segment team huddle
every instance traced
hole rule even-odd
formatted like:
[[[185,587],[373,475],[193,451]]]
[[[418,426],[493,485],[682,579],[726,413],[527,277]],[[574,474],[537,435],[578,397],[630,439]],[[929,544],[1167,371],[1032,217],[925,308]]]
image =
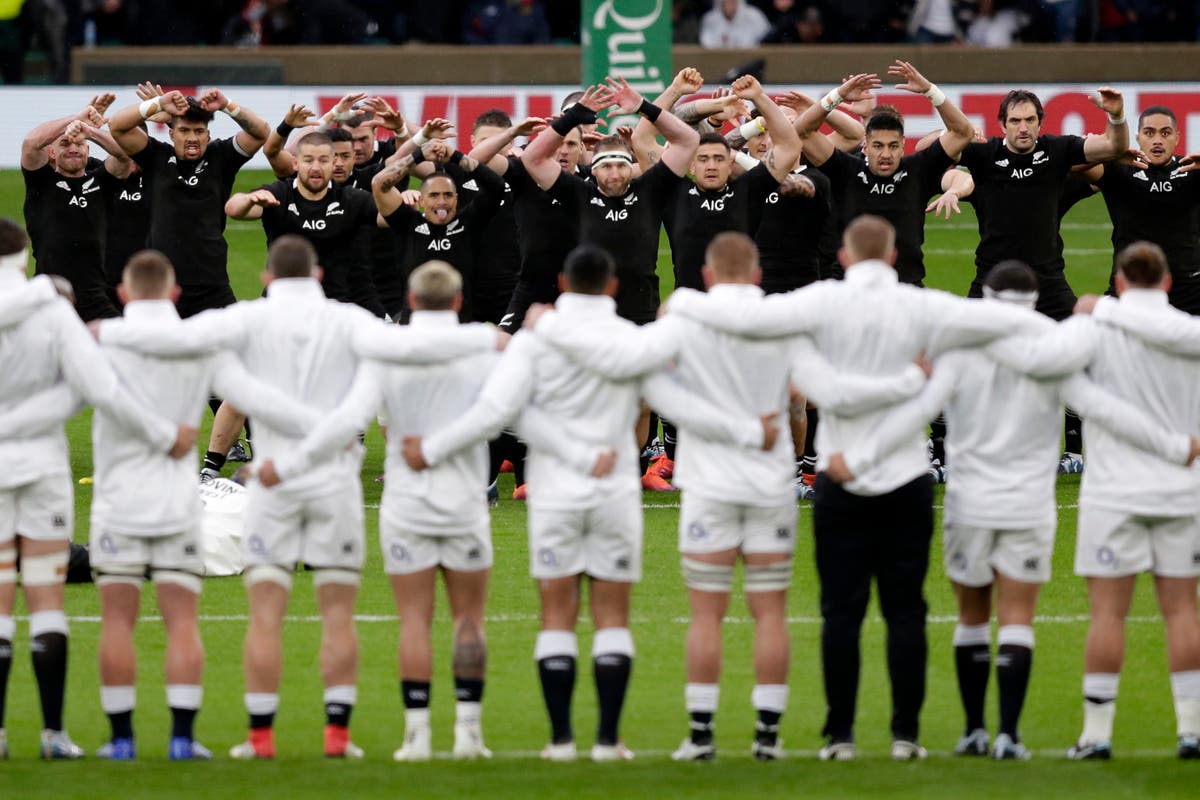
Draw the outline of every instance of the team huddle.
[[[171,759],[210,759],[195,735],[204,661],[196,610],[204,573],[193,452],[205,405],[216,413],[200,479],[213,482],[253,421],[243,549],[249,618],[244,647],[247,738],[229,756],[272,759],[283,657],[282,626],[297,564],[310,568],[320,611],[326,757],[362,758],[350,736],[359,658],[354,612],[365,556],[361,434],[377,417],[388,441],[379,540],[400,623],[399,677],[406,726],[396,761],[430,760],[435,578],[442,573],[453,617],[454,757],[490,758],[483,734],[488,576],[494,561],[487,496],[505,459],[528,506],[529,561],[542,609],[534,656],[551,731],[542,758],[569,762],[579,757],[572,720],[581,588],[587,577],[599,719],[589,755],[595,762],[633,759],[619,728],[635,655],[629,593],[642,574],[642,490],[681,491],[678,550],[689,601],[685,697],[688,731],[673,760],[714,760],[722,632],[738,561],[754,626],[753,757],[779,760],[791,655],[786,615],[800,498],[811,499],[822,621],[821,654],[827,710],[821,760],[854,760],[861,629],[874,581],[887,630],[893,759],[925,759],[919,725],[927,672],[925,580],[933,531],[933,482],[945,480],[944,563],[960,608],[953,646],[966,723],[956,754],[1029,759],[1018,727],[1032,668],[1037,591],[1049,579],[1056,527],[1055,475],[1083,471],[1082,420],[1089,422],[1074,571],[1087,578],[1091,616],[1085,655],[1083,729],[1068,758],[1109,759],[1128,611],[1137,573],[1152,571],[1166,627],[1180,758],[1200,758],[1200,482],[1191,464],[1200,452],[1200,333],[1193,158],[1175,156],[1180,134],[1171,109],[1143,109],[1132,150],[1121,93],[1102,87],[1092,100],[1109,115],[1104,132],[1084,137],[1044,134],[1038,96],[1013,90],[998,108],[1004,136],[986,140],[944,93],[907,62],[895,62],[896,88],[926,96],[946,125],[906,155],[903,118],[873,101],[877,75],[856,74],[817,101],[794,92],[774,99],[749,75],[706,97],[699,72],[685,68],[653,103],[619,79],[571,95],[553,120],[482,114],[463,154],[446,119],[411,124],[381,99],[349,94],[322,119],[295,105],[276,129],[214,88],[197,99],[143,83],[139,103],[104,117],[115,96],[99,94],[81,114],[39,125],[22,146],[26,227],[0,219],[0,451],[13,453],[0,484],[0,757],[18,574],[29,611],[33,663],[43,711],[42,758],[82,758],[62,723],[68,637],[63,585],[75,513],[63,421],[92,404],[95,478],[88,549],[101,602],[100,695],[112,732],[99,757],[135,759],[133,631],[145,578],[152,579],[168,635],[165,661]],[[1114,223],[1113,297],[1076,297],[1066,279],[1059,223],[1071,204],[1099,190]],[[957,213],[961,200],[974,204],[980,228],[970,300],[923,287],[925,215]],[[268,242],[264,298],[236,302],[226,268],[225,219],[260,219]],[[251,192],[231,193],[237,171],[262,147],[278,180]],[[661,230],[667,231],[677,289],[662,305],[656,264]],[[994,659],[1000,723],[993,739],[983,710]],[[207,125],[219,110],[240,126],[235,137],[211,141]],[[610,109],[639,122],[604,134],[598,115]],[[170,143],[148,136],[147,121],[169,124]],[[25,278],[30,245],[42,277]],[[104,161],[88,159],[88,141],[109,153]]]

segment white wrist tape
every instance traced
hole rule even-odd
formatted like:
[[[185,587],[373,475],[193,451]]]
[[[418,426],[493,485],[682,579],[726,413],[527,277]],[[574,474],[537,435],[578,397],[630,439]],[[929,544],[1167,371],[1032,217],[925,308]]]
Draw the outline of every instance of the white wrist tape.
[[[739,150],[734,153],[734,162],[745,171],[749,171],[755,167],[760,163],[756,158],[742,151]]]
[[[425,136],[423,128],[413,135],[412,140],[417,147],[421,147],[429,141],[429,137]]]
[[[1126,124],[1126,119],[1123,115],[1119,117],[1114,117],[1110,115],[1108,119],[1109,124],[1115,126],[1121,126]]]
[[[139,112],[142,118],[146,119],[162,110],[161,101],[160,96],[143,101],[139,106]]]
[[[230,102],[223,110],[230,118],[236,119],[240,116],[242,109],[238,104]]]
[[[820,105],[827,114],[831,112],[841,104],[843,99],[837,89],[833,89],[821,99]]]
[[[924,94],[935,108],[943,104],[946,100],[946,94],[935,84],[931,84],[930,87]]]
[[[763,118],[759,116],[745,123],[739,127],[739,133],[742,138],[747,141],[757,136],[766,132],[765,124]]]

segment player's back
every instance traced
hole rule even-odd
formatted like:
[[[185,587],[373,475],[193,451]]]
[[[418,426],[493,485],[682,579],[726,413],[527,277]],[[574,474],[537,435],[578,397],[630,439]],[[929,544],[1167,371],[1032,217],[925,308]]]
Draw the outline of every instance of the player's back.
[[[692,391],[731,416],[744,418],[779,412],[780,434],[772,451],[761,451],[709,440],[682,427],[674,480],[679,487],[718,500],[740,503],[785,503],[793,498],[794,449],[786,417],[789,402],[790,346],[788,340],[772,339],[754,340],[724,333],[691,319],[678,319],[680,348],[677,370],[680,380]],[[735,303],[744,302],[746,294],[761,295],[761,289],[753,285],[716,284],[708,292],[714,298],[728,297]]]
[[[1101,323],[1097,327],[1097,345],[1088,376],[1113,394],[1141,408],[1168,429],[1193,433],[1200,429],[1200,361],[1170,353],[1116,327]],[[1175,464],[1127,444],[1099,426],[1087,428],[1087,467],[1081,487],[1081,501],[1099,505],[1115,505],[1138,514],[1183,515],[1200,511],[1200,487],[1195,469]],[[1147,304],[1161,315],[1188,315],[1167,305],[1165,292],[1130,289],[1122,295],[1121,303]]]
[[[944,516],[948,522],[986,528],[1011,529],[1053,525],[1056,519],[1055,478],[1063,411],[1060,381],[1029,378],[997,363],[980,350],[953,352],[939,359],[937,370],[951,369],[956,389],[945,406],[947,462],[953,478],[947,481]]]
[[[367,366],[376,371],[387,411],[389,428],[396,433],[388,440],[384,502],[380,514],[387,514],[406,530],[430,535],[461,533],[475,529],[487,520],[486,492],[488,459],[486,444],[480,443],[456,452],[429,469],[414,473],[408,466],[401,451],[403,436],[414,435],[426,436],[454,422],[470,409],[497,360],[495,353],[482,353],[431,365],[387,365],[372,361]],[[458,325],[458,315],[452,311],[440,312],[418,311],[413,314],[411,325]]]

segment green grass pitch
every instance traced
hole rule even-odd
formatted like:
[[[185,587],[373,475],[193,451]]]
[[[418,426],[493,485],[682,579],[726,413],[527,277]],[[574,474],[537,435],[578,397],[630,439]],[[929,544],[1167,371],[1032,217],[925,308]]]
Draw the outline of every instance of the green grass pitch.
[[[37,762],[36,739],[41,720],[29,663],[27,625],[19,622],[7,717],[12,760],[0,764],[0,798],[96,796],[215,797],[387,796],[392,797],[607,797],[830,796],[923,797],[1055,795],[1092,796],[1193,796],[1200,768],[1174,760],[1174,720],[1165,663],[1163,635],[1147,580],[1140,585],[1128,631],[1129,653],[1120,700],[1113,763],[1066,763],[1060,756],[1080,730],[1082,651],[1087,606],[1083,582],[1071,574],[1079,478],[1059,479],[1060,519],[1054,578],[1043,594],[1034,672],[1022,731],[1036,758],[1025,765],[948,758],[962,726],[950,641],[955,610],[936,542],[928,579],[930,662],[922,738],[933,754],[924,764],[894,764],[887,759],[889,694],[883,656],[884,627],[874,609],[863,632],[864,664],[857,730],[862,757],[854,764],[821,764],[814,759],[824,710],[820,680],[817,587],[811,552],[811,505],[800,505],[800,536],[790,608],[793,656],[790,709],[783,721],[783,739],[795,755],[783,762],[762,765],[749,759],[752,628],[740,594],[734,600],[724,634],[725,658],[717,736],[721,756],[715,764],[673,764],[666,756],[685,734],[683,648],[687,607],[675,547],[678,495],[646,494],[645,578],[634,591],[632,628],[638,652],[623,723],[623,738],[639,755],[630,765],[546,764],[534,757],[548,736],[531,650],[538,626],[535,588],[528,576],[524,506],[505,498],[492,515],[496,554],[488,622],[490,661],[484,716],[487,741],[497,754],[491,763],[455,763],[442,758],[426,765],[396,765],[389,756],[402,739],[403,720],[395,664],[397,631],[391,594],[376,551],[369,556],[359,604],[361,648],[360,700],[352,725],[354,738],[368,753],[362,763],[330,763],[321,758],[322,701],[317,666],[319,631],[311,583],[298,579],[285,631],[286,663],[277,733],[280,756],[275,763],[245,764],[229,761],[224,752],[244,736],[241,660],[245,599],[239,579],[208,580],[201,604],[207,659],[206,696],[197,734],[218,756],[212,764],[172,764],[164,759],[168,727],[162,676],[163,637],[159,621],[149,618],[138,627],[139,703],[135,718],[141,759],[134,764]],[[95,666],[99,608],[94,586],[69,587],[67,605],[73,628],[66,723],[74,739],[91,751],[107,738],[107,721],[100,710]],[[1078,292],[1100,292],[1106,284],[1111,255],[1108,220],[1101,201],[1093,198],[1070,212],[1064,226],[1069,278]],[[929,220],[926,249],[930,285],[964,293],[973,275],[974,223],[969,208],[950,222]],[[230,270],[235,290],[243,298],[257,296],[265,240],[258,224],[233,222],[229,226]],[[435,751],[449,753],[454,714],[445,605],[438,610],[433,716]],[[372,430],[364,473],[368,541],[376,538],[383,442]],[[596,702],[585,658],[574,704],[580,746],[591,746]],[[69,424],[75,476],[91,475],[89,421],[86,413]],[[0,213],[19,219],[22,190],[19,175],[0,172]],[[86,540],[90,486],[77,486],[77,539]],[[588,653],[592,626],[580,623],[581,652]],[[670,268],[664,239],[660,268],[669,292]],[[266,180],[264,174],[245,173],[239,190]],[[511,476],[503,477],[502,497],[511,492]],[[989,698],[989,722],[995,723],[995,697]],[[156,614],[148,596],[144,613]]]

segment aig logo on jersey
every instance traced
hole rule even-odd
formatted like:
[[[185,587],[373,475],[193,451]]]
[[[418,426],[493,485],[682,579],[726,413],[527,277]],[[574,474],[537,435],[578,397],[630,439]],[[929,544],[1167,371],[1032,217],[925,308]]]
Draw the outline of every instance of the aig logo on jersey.
[[[432,239],[427,247],[427,250],[441,252],[451,250],[451,241],[448,239]]]
[[[605,219],[612,222],[628,220],[628,209],[611,209],[606,212]]]
[[[324,219],[318,219],[316,220],[304,220],[301,227],[307,230],[325,230],[327,224]]]

